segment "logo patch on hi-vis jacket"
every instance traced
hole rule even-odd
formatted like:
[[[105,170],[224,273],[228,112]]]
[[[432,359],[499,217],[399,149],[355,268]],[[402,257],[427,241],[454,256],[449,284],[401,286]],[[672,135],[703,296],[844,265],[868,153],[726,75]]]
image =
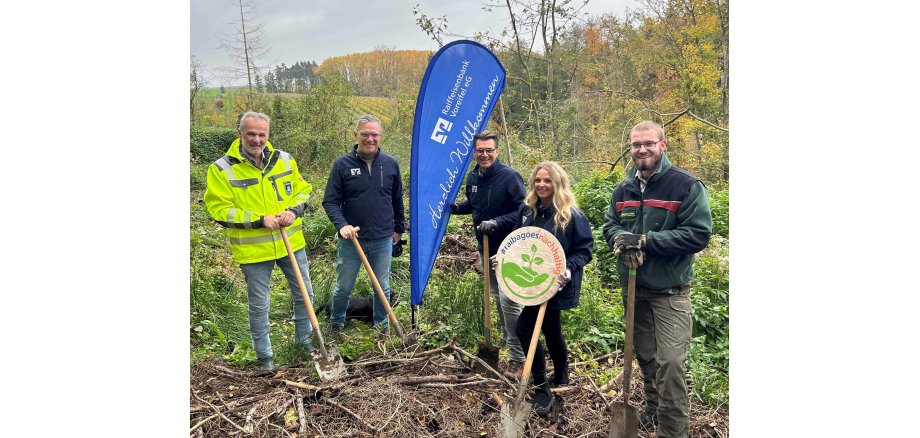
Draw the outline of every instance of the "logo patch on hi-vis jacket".
[[[531,305],[538,305],[552,298],[559,289],[558,275],[566,270],[566,260],[564,251],[555,236],[542,228],[527,226],[515,230],[503,240],[496,255],[500,268],[496,270],[496,278],[509,298],[518,304]]]
[[[287,195],[291,195],[292,193],[292,185],[290,181],[284,181],[283,185],[284,185],[285,192]]]
[[[360,168],[351,168],[350,171],[352,176],[361,175],[361,173]]]
[[[636,212],[634,211],[625,211],[621,213],[621,217],[632,218],[636,217]]]

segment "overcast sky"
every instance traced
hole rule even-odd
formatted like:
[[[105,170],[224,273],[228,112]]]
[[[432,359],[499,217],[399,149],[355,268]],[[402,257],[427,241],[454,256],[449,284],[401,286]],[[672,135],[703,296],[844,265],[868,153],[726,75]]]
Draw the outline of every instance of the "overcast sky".
[[[471,36],[476,32],[489,30],[498,35],[508,22],[507,8],[501,7],[489,12],[483,10],[484,0],[395,0],[385,1],[363,0],[269,0],[258,2],[253,21],[264,24],[263,32],[265,44],[271,51],[261,59],[261,65],[291,65],[299,61],[314,61],[319,64],[328,57],[371,51],[380,46],[399,49],[436,50],[438,46],[415,22],[413,7],[418,3],[422,12],[431,17],[447,17],[448,30],[452,33]],[[222,66],[231,66],[233,62],[225,49],[221,48],[221,41],[234,33],[239,17],[239,6],[235,0],[190,0],[190,53],[197,58],[207,72],[213,75]],[[594,15],[609,13],[622,16],[627,7],[637,7],[635,0],[591,0],[579,13]],[[222,81],[211,76],[209,80],[213,87]],[[500,0],[486,0],[492,3],[505,4]],[[446,42],[458,38],[446,38]]]

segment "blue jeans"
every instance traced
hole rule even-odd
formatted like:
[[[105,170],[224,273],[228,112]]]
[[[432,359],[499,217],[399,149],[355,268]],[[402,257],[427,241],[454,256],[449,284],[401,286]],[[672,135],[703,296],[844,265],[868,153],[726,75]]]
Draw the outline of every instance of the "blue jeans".
[[[281,269],[288,281],[293,301],[293,318],[295,325],[295,343],[306,345],[311,350],[312,325],[302,297],[299,285],[288,256],[279,259],[239,265],[246,279],[248,294],[248,307],[250,331],[256,355],[260,359],[273,357],[269,334],[270,279],[273,268],[277,264]],[[313,301],[313,290],[309,275],[307,256],[303,248],[294,252],[298,264],[311,301]]]
[[[346,311],[356,280],[359,271],[364,268],[353,242],[339,237],[337,241],[337,258],[336,263],[337,281],[333,291],[332,302],[330,313],[330,322],[339,329],[344,327]],[[388,301],[391,293],[389,283],[393,241],[392,237],[385,237],[377,239],[358,240],[371,267]],[[380,328],[388,328],[388,315],[376,292],[372,292],[373,322],[374,326]]]
[[[491,263],[487,263],[490,274],[490,289],[492,297],[491,301],[495,303],[499,319],[499,324],[502,330],[502,338],[501,343],[508,346],[509,352],[509,361],[514,361],[520,363],[525,363],[525,353],[516,332],[517,321],[522,310],[520,305],[509,298],[501,289],[496,276],[495,271]],[[481,266],[482,263],[482,253],[480,252],[477,257]]]

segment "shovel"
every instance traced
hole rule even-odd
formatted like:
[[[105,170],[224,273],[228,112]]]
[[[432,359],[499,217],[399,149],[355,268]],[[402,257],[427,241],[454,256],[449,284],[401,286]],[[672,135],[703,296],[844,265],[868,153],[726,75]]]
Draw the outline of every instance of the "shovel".
[[[500,427],[500,435],[505,438],[522,437],[525,429],[525,424],[531,410],[531,405],[526,400],[526,395],[532,366],[537,344],[545,314],[548,300],[543,302],[540,306],[534,328],[533,334],[530,342],[520,380],[515,398],[509,403],[502,404]]]
[[[489,241],[488,234],[483,233],[483,271],[484,293],[484,343],[480,345],[477,352],[477,356],[481,358],[491,366],[496,369],[498,362],[498,357],[499,349],[492,345],[491,332],[491,324],[490,301],[491,293],[490,289],[489,248]]]
[[[634,310],[636,273],[636,269],[629,269],[628,275],[627,298],[626,333],[623,379],[623,402],[616,402],[611,405],[611,419],[608,438],[633,438],[638,437],[639,414],[637,409],[629,404],[630,392],[632,380],[631,375],[632,367]]]
[[[327,348],[325,345],[316,315],[305,284],[284,227],[282,225],[279,229],[292,266],[299,285],[300,291],[308,313],[315,334],[319,345],[319,351],[315,350],[311,352],[314,366],[322,382],[327,383],[347,373],[342,359],[335,346]]]
[[[416,342],[414,337],[410,337],[405,334],[401,325],[391,307],[389,301],[385,295],[373,270],[367,259],[355,233],[351,239],[363,264],[366,269],[371,280],[380,302],[382,303],[386,310],[391,324],[395,327],[397,333],[402,339],[405,347]],[[361,227],[353,227],[356,234]]]

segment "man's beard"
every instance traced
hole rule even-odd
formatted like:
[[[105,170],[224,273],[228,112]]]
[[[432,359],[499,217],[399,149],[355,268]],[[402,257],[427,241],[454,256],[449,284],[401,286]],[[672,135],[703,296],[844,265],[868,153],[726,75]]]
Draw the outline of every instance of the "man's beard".
[[[661,160],[661,156],[660,157],[659,155],[655,161],[648,164],[643,164],[637,163],[637,167],[639,171],[653,171],[657,169],[659,165]]]

